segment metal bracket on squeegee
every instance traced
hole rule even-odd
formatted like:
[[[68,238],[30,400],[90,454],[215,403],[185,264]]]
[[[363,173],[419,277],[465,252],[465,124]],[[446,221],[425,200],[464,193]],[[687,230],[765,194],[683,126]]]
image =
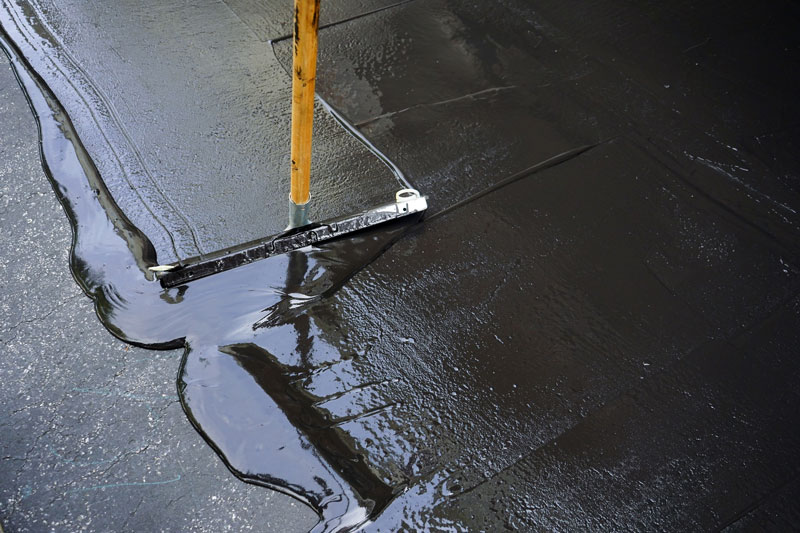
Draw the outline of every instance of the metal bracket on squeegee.
[[[353,215],[343,217],[322,223],[312,223],[306,226],[290,230],[272,237],[261,239],[202,256],[198,256],[179,262],[151,267],[163,287],[174,287],[201,278],[272,256],[289,252],[414,214],[424,212],[427,208],[427,199],[414,189],[404,189],[396,192],[396,201]]]

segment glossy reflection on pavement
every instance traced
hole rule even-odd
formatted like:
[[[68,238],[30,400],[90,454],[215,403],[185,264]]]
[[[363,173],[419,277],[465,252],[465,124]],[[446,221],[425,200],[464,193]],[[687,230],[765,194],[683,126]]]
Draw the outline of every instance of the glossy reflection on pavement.
[[[430,199],[429,217],[421,224],[394,227],[263,261],[166,291],[147,277],[146,266],[192,250],[191,227],[202,245],[217,249],[269,233],[247,234],[284,220],[284,207],[266,211],[248,197],[237,212],[239,187],[227,198],[212,179],[193,182],[198,191],[183,197],[192,137],[203,133],[207,120],[183,122],[186,99],[153,99],[163,87],[138,81],[130,91],[99,78],[118,106],[135,101],[176,113],[162,124],[181,123],[180,143],[148,141],[169,138],[133,112],[131,137],[172,203],[150,203],[168,230],[161,233],[118,183],[116,174],[98,173],[52,96],[19,71],[41,120],[44,151],[55,186],[76,228],[73,269],[111,331],[127,341],[149,346],[187,346],[178,381],[186,412],[200,431],[241,478],[287,491],[319,511],[319,530],[438,530],[713,529],[765,521],[791,525],[798,495],[798,431],[800,200],[796,192],[798,135],[796,7],[786,1],[765,9],[731,9],[720,2],[641,3],[471,2],[438,0],[360,5],[322,29],[318,92],[351,125],[328,136],[324,167],[373,176],[358,198],[397,183],[397,167]],[[270,2],[241,0],[204,5],[192,15],[220,21],[213,35],[275,54],[231,63],[283,76],[289,43],[270,22]],[[163,6],[146,16],[76,9],[92,2],[73,0],[57,14],[31,11],[21,27],[56,15],[66,26],[76,12],[97,20],[118,19],[159,35],[167,63],[182,57],[181,71],[162,80],[169,88],[193,79],[188,26],[177,32]],[[132,37],[114,34],[129,62],[108,61],[123,75],[143,58]],[[238,158],[221,157],[233,169],[256,163],[280,167],[277,151]],[[208,86],[231,92],[242,79],[221,68]],[[398,167],[384,166],[353,134],[364,136]],[[226,117],[249,107],[235,98],[229,113],[210,107],[198,115]],[[267,137],[272,127],[259,118],[241,135]],[[82,66],[97,75],[103,67],[83,59]],[[349,205],[337,192],[329,205]],[[263,215],[261,227],[242,222]],[[376,163],[385,174],[369,174]]]

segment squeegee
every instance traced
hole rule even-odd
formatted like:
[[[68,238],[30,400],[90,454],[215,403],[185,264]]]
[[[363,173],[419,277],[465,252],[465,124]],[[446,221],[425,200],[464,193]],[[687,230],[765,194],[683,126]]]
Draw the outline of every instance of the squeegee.
[[[426,199],[413,189],[402,189],[396,193],[394,201],[362,212],[319,223],[310,222],[308,211],[310,196],[310,173],[320,0],[295,0],[293,41],[291,161],[291,179],[288,227],[283,233],[169,264],[151,267],[164,287],[172,287],[272,256],[303,248],[415,214],[421,215],[427,208]]]

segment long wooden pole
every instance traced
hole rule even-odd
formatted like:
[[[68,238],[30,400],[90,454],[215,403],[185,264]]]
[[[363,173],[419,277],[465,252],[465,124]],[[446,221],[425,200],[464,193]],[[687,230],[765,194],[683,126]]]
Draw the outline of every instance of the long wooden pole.
[[[295,0],[293,47],[292,122],[291,151],[291,201],[297,205],[307,204],[310,197],[310,169],[316,69],[320,0]]]

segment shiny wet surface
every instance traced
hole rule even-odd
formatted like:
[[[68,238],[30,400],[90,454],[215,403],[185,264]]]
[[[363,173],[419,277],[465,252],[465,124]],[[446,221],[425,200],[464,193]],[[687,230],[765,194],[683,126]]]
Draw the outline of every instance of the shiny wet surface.
[[[135,347],[112,337],[97,319],[93,302],[85,297],[67,267],[72,231],[42,169],[36,123],[4,53],[0,53],[0,221],[0,263],[3,297],[0,301],[0,494],[0,523],[5,532],[64,531],[189,531],[214,533],[227,530],[304,532],[318,521],[314,512],[292,498],[260,487],[244,484],[235,478],[188,422],[175,388],[175,374],[184,350],[151,350]]]
[[[186,3],[141,2],[122,7],[90,2],[14,2],[4,2],[4,27],[27,54],[34,68],[45,77],[57,97],[71,113],[77,131],[116,200],[153,243],[163,263],[216,250],[279,232],[285,227],[288,214],[288,155],[291,81],[262,38],[284,34],[288,25],[275,13],[268,17],[277,22],[256,33],[243,23],[235,11],[220,2]],[[389,202],[404,183],[318,106],[312,167],[316,179],[312,199],[313,215],[323,220]],[[352,10],[329,9],[331,16],[347,17]],[[362,6],[381,6],[381,2],[364,2]],[[290,9],[283,13],[291,21]]]
[[[70,186],[54,171],[77,222],[76,270],[110,329],[125,339],[147,345],[187,345],[178,388],[188,415],[231,467],[246,479],[292,492],[322,513],[321,529],[343,528],[372,516],[372,530],[421,529],[709,529],[792,523],[797,492],[798,296],[797,145],[796,7],[786,2],[766,11],[725,10],[715,4],[581,6],[567,10],[558,4],[440,2],[408,2],[323,29],[318,91],[430,197],[431,211],[425,222],[260,262],[164,292],[140,271],[163,252],[128,225],[80,221],[115,210],[79,178]],[[234,9],[249,31],[269,20],[261,2],[239,2]],[[209,242],[229,245],[230,229],[208,226]],[[288,45],[275,30],[275,64],[286,64]]]

